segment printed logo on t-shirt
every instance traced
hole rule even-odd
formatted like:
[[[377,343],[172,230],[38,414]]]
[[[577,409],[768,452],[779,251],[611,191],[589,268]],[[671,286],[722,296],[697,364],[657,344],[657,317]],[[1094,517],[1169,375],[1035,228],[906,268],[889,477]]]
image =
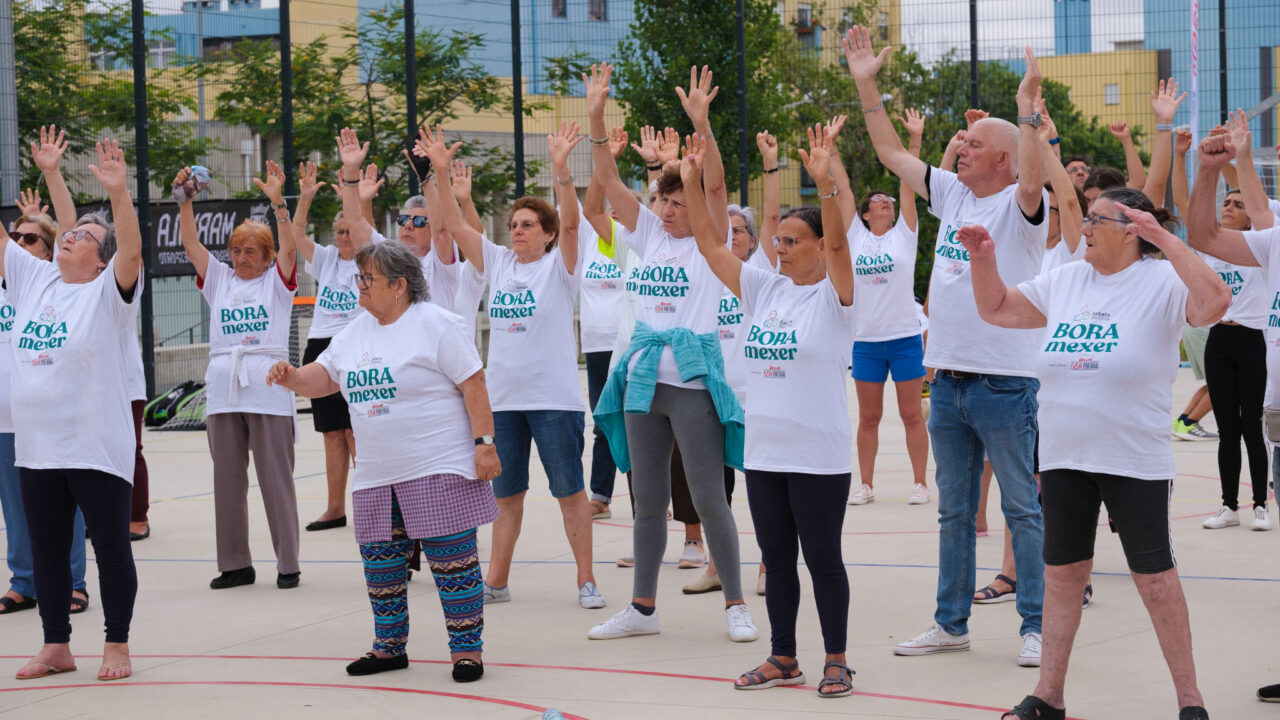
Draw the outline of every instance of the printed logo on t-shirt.
[[[325,286],[320,289],[319,295],[316,299],[316,304],[323,310],[333,313],[347,313],[354,312],[358,306],[358,296],[348,287],[333,287]]]
[[[780,319],[776,311],[771,311],[770,315],[761,323],[753,323],[749,331],[744,348],[745,358],[752,359],[788,361],[794,360],[798,347],[798,338],[793,328],[795,321]],[[781,367],[766,370],[765,377],[781,378],[786,376]]]
[[[1056,352],[1080,355],[1068,365],[1073,370],[1097,370],[1099,366],[1098,360],[1091,355],[1114,352],[1120,340],[1116,323],[1109,322],[1111,316],[1107,312],[1089,310],[1088,306],[1084,306],[1073,318],[1071,322],[1059,323],[1053,331],[1044,352]]]
[[[394,400],[398,389],[388,367],[384,366],[379,367],[383,361],[381,357],[373,357],[368,353],[364,353],[355,370],[346,374],[345,388],[347,392],[347,400],[349,405],[378,401]],[[391,409],[381,404],[375,404],[366,412],[369,417],[389,414]]]
[[[674,298],[682,298],[687,296],[690,286],[686,268],[679,264],[679,257],[669,257],[661,253],[657,258],[646,265],[633,268],[625,289],[643,297]],[[674,304],[661,302],[654,305],[654,311],[659,313],[676,312]],[[664,304],[671,309],[663,309]]]
[[[963,221],[956,220],[955,224],[948,224],[947,230],[938,243],[935,252],[936,256],[947,260],[960,261],[967,264],[970,260],[968,252],[956,238],[957,230],[963,226]]]
[[[733,339],[736,335],[735,328],[742,323],[744,313],[738,311],[740,303],[736,296],[730,295],[720,299],[718,318],[719,340]]]
[[[622,272],[615,263],[609,262],[590,261],[584,273],[584,280],[617,280],[622,278]],[[602,283],[601,287],[611,289],[617,286],[615,283]]]
[[[12,305],[6,302],[0,305],[0,333],[9,333],[12,329],[15,311]]]
[[[1244,285],[1244,277],[1237,267],[1223,261],[1219,261],[1214,264],[1214,269],[1225,284],[1230,288],[1233,297],[1239,294]]]
[[[875,284],[874,280],[880,278],[874,277],[890,273],[895,269],[894,261],[890,253],[882,253],[873,255],[859,254],[855,264],[855,275],[860,276],[873,276],[873,282]]]
[[[220,309],[219,320],[223,335],[231,335],[267,332],[270,322],[269,314],[264,305],[256,299],[242,297],[237,293],[233,293],[228,301],[227,306]],[[255,338],[243,338],[240,345],[257,345],[261,342]]]
[[[1271,311],[1268,318],[1268,327],[1276,328],[1280,326],[1280,313],[1280,292],[1277,292],[1274,297],[1272,306],[1270,309]],[[1277,340],[1277,345],[1280,346],[1280,339]]]
[[[68,334],[68,328],[60,313],[51,306],[46,306],[39,316],[34,320],[29,320],[20,335],[18,348],[38,351],[61,348],[65,342]],[[51,357],[47,363],[37,363],[43,365],[53,365]]]
[[[490,318],[501,319],[529,318],[533,317],[536,310],[536,301],[533,293],[526,285],[509,280],[504,288],[494,290],[490,304]]]

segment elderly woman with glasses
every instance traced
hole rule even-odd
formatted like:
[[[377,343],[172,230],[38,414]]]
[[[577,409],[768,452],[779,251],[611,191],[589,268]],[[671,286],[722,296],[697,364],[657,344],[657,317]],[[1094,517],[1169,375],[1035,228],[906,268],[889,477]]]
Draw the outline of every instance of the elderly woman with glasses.
[[[36,595],[45,598],[68,598],[71,591],[70,556],[75,508],[81,508],[95,548],[107,637],[98,680],[115,680],[131,675],[128,638],[138,580],[130,547],[129,527],[135,440],[119,430],[132,424],[123,362],[126,334],[136,323],[142,262],[140,233],[129,190],[124,155],[117,143],[108,139],[97,144],[97,164],[89,167],[109,196],[117,228],[101,213],[82,216],[62,240],[53,265],[0,237],[0,269],[13,309],[11,401],[23,502],[32,549]],[[76,670],[69,646],[71,628],[65,602],[43,602],[39,604],[45,647],[15,675],[20,680]]]
[[[490,482],[500,473],[482,364],[460,318],[427,301],[430,293],[417,258],[401,244],[379,243],[366,246],[356,253],[359,304],[367,311],[339,332],[317,360],[298,369],[283,361],[272,366],[266,382],[313,398],[341,391],[346,397],[353,428],[361,453],[353,478],[353,512],[374,618],[375,640],[371,651],[347,666],[349,675],[364,675],[408,667],[408,622],[406,575],[414,544],[419,542],[434,575],[445,615],[455,682],[470,682],[482,676],[483,584],[477,546],[477,527],[495,520],[497,508]]]
[[[266,385],[265,376],[274,362],[287,359],[293,295],[296,291],[296,250],[289,213],[282,196],[284,173],[277,164],[267,161],[267,181],[253,180],[271,202],[279,231],[280,251],[277,257],[270,226],[248,219],[234,229],[228,243],[229,264],[216,260],[200,241],[191,202],[179,204],[179,230],[183,246],[197,273],[197,284],[210,308],[210,360],[206,374],[206,419],[208,441],[213,462],[218,576],[209,583],[212,589],[225,589],[256,582],[249,545],[248,516],[248,463],[251,450],[276,556],[278,589],[291,589],[300,583],[297,505],[293,477],[295,428],[293,395],[284,388]],[[175,176],[174,187],[184,186],[191,172],[186,167]]]
[[[1000,278],[993,239],[984,227],[973,225],[960,228],[957,237],[971,257],[971,279],[978,311],[984,321],[1006,328],[1043,328],[1035,371],[1039,380],[1040,475],[1044,520],[1044,630],[1040,678],[1034,692],[1002,717],[1064,719],[1066,671],[1082,611],[1081,598],[1091,571],[1100,505],[1105,505],[1120,538],[1133,579],[1146,606],[1170,670],[1184,720],[1208,719],[1196,682],[1188,612],[1170,544],[1169,505],[1175,466],[1166,425],[1178,366],[1178,345],[1183,322],[1197,326],[1215,323],[1228,308],[1232,294],[1216,273],[1164,226],[1171,219],[1167,210],[1155,208],[1142,191],[1117,187],[1103,192],[1092,204],[1082,226],[1087,248],[1083,262],[1069,263],[1010,288]]]

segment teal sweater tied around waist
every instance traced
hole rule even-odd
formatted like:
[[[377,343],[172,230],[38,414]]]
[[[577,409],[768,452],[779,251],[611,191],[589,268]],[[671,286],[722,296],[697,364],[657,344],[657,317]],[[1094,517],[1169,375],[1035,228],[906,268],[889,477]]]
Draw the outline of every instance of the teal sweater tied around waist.
[[[656,330],[637,320],[630,346],[618,360],[603,389],[593,415],[596,424],[606,438],[617,467],[625,473],[631,469],[624,417],[624,413],[645,414],[649,412],[656,386],[658,366],[664,347],[671,346],[681,382],[702,381],[710,394],[718,416],[725,429],[723,464],[739,470],[743,469],[744,440],[744,413],[725,377],[718,336],[714,333],[698,335],[686,328]],[[632,357],[638,356],[628,379],[628,370]]]

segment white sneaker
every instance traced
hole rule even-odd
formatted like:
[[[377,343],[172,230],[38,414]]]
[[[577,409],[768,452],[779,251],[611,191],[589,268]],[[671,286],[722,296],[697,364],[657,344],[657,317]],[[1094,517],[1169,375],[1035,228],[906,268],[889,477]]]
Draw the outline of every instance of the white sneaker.
[[[605,607],[606,602],[604,597],[594,582],[588,581],[580,587],[579,591],[578,600],[581,607],[585,609],[597,609]]]
[[[722,589],[722,583],[717,574],[709,575],[704,572],[699,574],[698,578],[692,582],[683,586],[682,590],[683,594],[699,594],[716,591]]]
[[[867,484],[863,484],[849,496],[848,505],[864,505],[874,501],[874,495],[873,488]]]
[[[1239,519],[1238,512],[1223,505],[1217,513],[1203,521],[1203,527],[1206,529],[1217,529],[1239,525]]]
[[[618,558],[616,562],[618,567],[631,568],[635,566],[634,554],[628,554],[628,555]]]
[[[893,652],[897,655],[907,656],[924,655],[942,652],[967,651],[971,648],[967,633],[962,635],[951,635],[938,625],[934,623],[925,631],[913,639],[895,645]]]
[[[686,569],[699,568],[705,566],[707,561],[707,555],[703,547],[702,541],[696,540],[686,540],[684,544],[682,555],[680,556],[677,567],[681,569]]]
[[[930,500],[930,496],[929,491],[926,485],[917,483],[913,487],[908,499],[908,504],[915,505],[927,504]]]
[[[602,623],[591,628],[588,633],[588,639],[603,640],[620,638],[639,635],[647,635],[658,634],[660,630],[659,618],[656,608],[653,614],[646,616],[635,609],[633,605],[629,604],[624,610]]]
[[[483,603],[487,605],[491,604],[511,602],[511,595],[509,585],[499,588],[495,588],[484,582],[483,589]]]
[[[1265,506],[1255,506],[1253,510],[1254,516],[1250,526],[1253,531],[1268,531],[1272,529],[1272,525],[1270,520],[1268,511]]]
[[[1023,647],[1017,658],[1018,665],[1024,667],[1039,667],[1041,663],[1042,637],[1040,633],[1036,632],[1031,632],[1023,636]]]
[[[728,606],[725,611],[730,639],[735,642],[750,642],[758,639],[758,631],[752,620],[749,610],[745,603]]]

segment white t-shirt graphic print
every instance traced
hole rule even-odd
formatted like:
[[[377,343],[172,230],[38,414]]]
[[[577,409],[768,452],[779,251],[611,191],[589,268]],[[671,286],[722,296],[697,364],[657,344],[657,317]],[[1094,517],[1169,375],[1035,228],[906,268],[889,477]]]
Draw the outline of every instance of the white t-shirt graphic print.
[[[1007,286],[1017,285],[1036,276],[1041,267],[1047,236],[1047,192],[1041,191],[1040,224],[1034,224],[1024,216],[1016,200],[1017,184],[1012,185],[993,195],[978,199],[952,172],[931,168],[929,172],[930,212],[940,219],[930,284],[930,312],[929,335],[924,364],[933,368],[1025,377],[1033,376],[1032,364],[1039,331],[1005,329],[986,323],[978,314],[971,285],[968,253],[954,236],[960,227],[977,224],[986,228],[993,237],[1000,277]]]
[[[1188,291],[1169,262],[1144,257],[1118,273],[1103,276],[1086,263],[1070,263],[1018,286],[1019,291],[1047,318],[1047,325],[1039,333],[1035,370],[1041,384],[1039,392],[1040,469],[1069,469],[1153,480],[1171,480],[1175,472],[1168,422],[1172,404],[1172,386],[1178,370],[1180,333],[1185,322]]]
[[[923,332],[916,315],[913,288],[918,235],[900,215],[897,221],[883,236],[876,236],[856,218],[847,234],[854,263],[855,291],[856,340],[863,342],[880,342],[915,336]]]
[[[601,240],[584,216],[579,223],[579,262],[577,275],[581,278],[580,297],[580,337],[583,353],[612,352],[618,332],[618,320],[624,293],[624,279],[615,258],[619,250],[616,240],[617,232],[616,221],[610,220],[613,235],[605,243]],[[610,253],[606,254],[601,244],[608,246]]]
[[[303,270],[317,279],[317,286],[313,318],[308,334],[308,339],[332,338],[352,320],[364,312],[359,303],[359,293],[354,277],[358,270],[354,259],[345,260],[341,258],[337,247],[316,245],[310,261],[303,260]]]

